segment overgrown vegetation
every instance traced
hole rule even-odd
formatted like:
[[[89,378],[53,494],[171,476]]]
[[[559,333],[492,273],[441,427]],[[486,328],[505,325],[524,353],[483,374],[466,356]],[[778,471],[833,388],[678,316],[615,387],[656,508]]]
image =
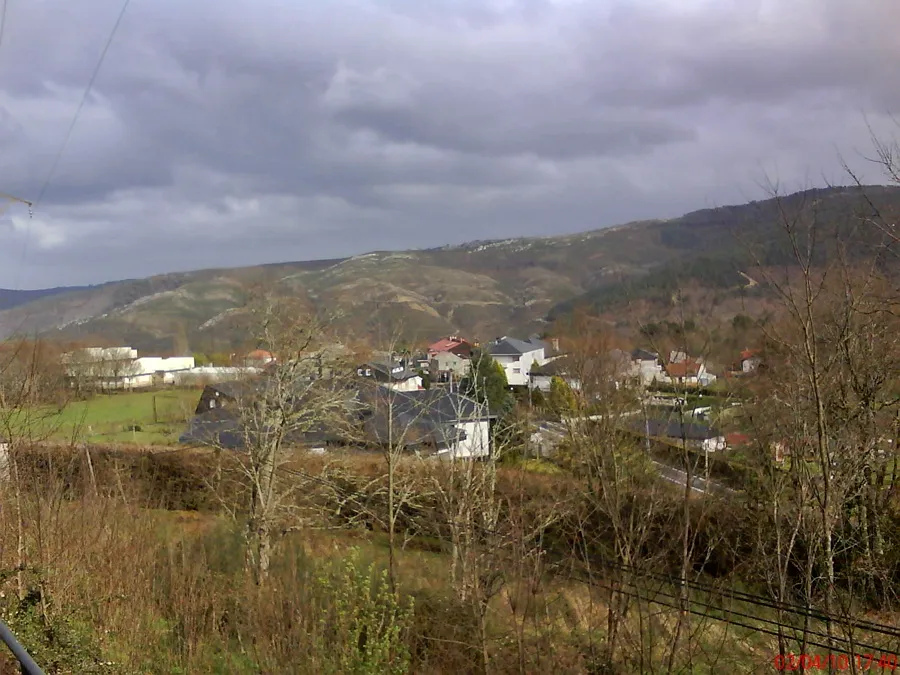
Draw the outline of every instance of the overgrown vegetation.
[[[702,315],[689,312],[677,276],[657,280],[672,296],[673,314],[630,336],[671,366],[753,341],[765,364],[704,389],[685,375],[648,391],[622,351],[620,333],[599,317],[579,312],[557,327],[565,357],[545,394],[510,394],[502,368],[481,352],[460,388],[499,419],[489,428],[490,453],[480,458],[438,459],[423,451],[415,413],[395,414],[396,393],[375,390],[387,424],[362,441],[366,420],[351,359],[335,356],[333,328],[306,306],[250,297],[243,315],[256,325],[256,344],[279,354],[277,365],[232,402],[239,451],[220,441],[205,448],[123,448],[121,434],[156,445],[172,438],[162,427],[193,408],[196,392],[173,395],[162,408],[159,394],[114,395],[78,402],[43,344],[28,340],[6,345],[0,374],[0,615],[50,673],[605,673],[765,671],[794,654],[896,654],[900,649],[896,604],[900,589],[900,476],[898,472],[900,368],[900,293],[897,288],[895,216],[869,202],[855,212],[813,198],[766,201],[766,239],[744,238],[745,262],[778,303],[766,318],[740,314],[719,334]],[[688,433],[698,408],[745,439],[739,450]],[[680,223],[667,245],[704,250],[717,244]],[[322,453],[305,450],[338,428],[359,445]],[[664,409],[676,432],[663,438],[648,432],[650,419]],[[882,149],[884,167],[898,181],[893,150]],[[694,221],[713,229],[720,211]],[[787,244],[774,261],[770,237]]]

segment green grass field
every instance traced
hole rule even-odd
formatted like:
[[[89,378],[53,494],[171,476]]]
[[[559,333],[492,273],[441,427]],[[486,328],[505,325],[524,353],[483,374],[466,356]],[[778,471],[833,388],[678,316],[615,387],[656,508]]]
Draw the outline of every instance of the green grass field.
[[[157,392],[133,392],[100,395],[88,400],[73,402],[58,412],[43,413],[35,424],[41,431],[36,431],[50,440],[104,443],[130,443],[144,445],[174,445],[192,416],[201,392],[196,389],[174,389]]]

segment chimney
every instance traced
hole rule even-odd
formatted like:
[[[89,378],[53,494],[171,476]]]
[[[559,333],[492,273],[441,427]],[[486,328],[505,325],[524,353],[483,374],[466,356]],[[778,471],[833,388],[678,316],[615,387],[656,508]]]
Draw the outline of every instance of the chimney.
[[[554,337],[551,340],[552,347],[554,352],[559,352],[559,339]]]

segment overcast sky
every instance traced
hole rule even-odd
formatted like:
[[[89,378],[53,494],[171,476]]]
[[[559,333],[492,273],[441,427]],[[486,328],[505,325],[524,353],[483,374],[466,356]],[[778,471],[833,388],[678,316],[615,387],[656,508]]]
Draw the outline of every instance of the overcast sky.
[[[23,205],[11,205],[0,221],[0,287],[39,287],[88,283],[180,270],[352,255],[372,250],[428,247],[479,239],[574,232],[757,198],[765,174],[793,189],[841,179],[839,152],[879,183],[882,177],[859,157],[869,152],[867,122],[881,134],[891,133],[887,112],[900,112],[900,4],[895,0],[377,0],[132,0],[55,174],[31,222]],[[0,190],[32,200],[39,194],[121,6],[121,0],[9,0],[0,53]]]

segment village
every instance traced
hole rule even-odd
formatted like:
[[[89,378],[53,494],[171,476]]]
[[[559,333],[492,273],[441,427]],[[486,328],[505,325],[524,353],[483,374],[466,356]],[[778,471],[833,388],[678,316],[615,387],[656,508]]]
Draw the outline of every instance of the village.
[[[386,442],[387,415],[407,423],[402,444],[411,451],[453,458],[484,458],[492,454],[492,428],[515,407],[527,415],[527,431],[520,454],[550,460],[567,435],[566,421],[574,415],[590,416],[602,393],[581,380],[598,377],[616,389],[634,393],[626,409],[618,410],[623,428],[658,443],[689,446],[706,454],[734,452],[749,441],[734,413],[741,401],[729,395],[735,383],[753,375],[762,364],[759,350],[743,349],[729,366],[712,373],[707,360],[675,349],[664,355],[644,348],[612,349],[588,355],[593,367],[587,373],[583,356],[568,353],[558,337],[532,335],[524,339],[504,335],[485,343],[450,334],[416,350],[408,348],[369,352],[362,356],[338,344],[329,348],[329,359],[342,359],[352,376],[350,386],[360,411],[363,430],[355,435],[325,427],[292,435],[287,441],[320,455],[337,446],[376,447]],[[64,353],[61,358],[70,386],[87,395],[121,396],[143,392],[181,391],[184,410],[193,405],[176,442],[186,446],[216,446],[238,451],[245,442],[241,409],[261,394],[280,364],[279,355],[260,348],[232,357],[230,365],[198,365],[194,356],[141,356],[134,348],[124,347],[86,347]],[[473,377],[483,359],[508,395],[508,405],[478,395]],[[577,393],[588,396],[584,406],[559,407]],[[777,461],[784,461],[784,448],[773,449]]]

